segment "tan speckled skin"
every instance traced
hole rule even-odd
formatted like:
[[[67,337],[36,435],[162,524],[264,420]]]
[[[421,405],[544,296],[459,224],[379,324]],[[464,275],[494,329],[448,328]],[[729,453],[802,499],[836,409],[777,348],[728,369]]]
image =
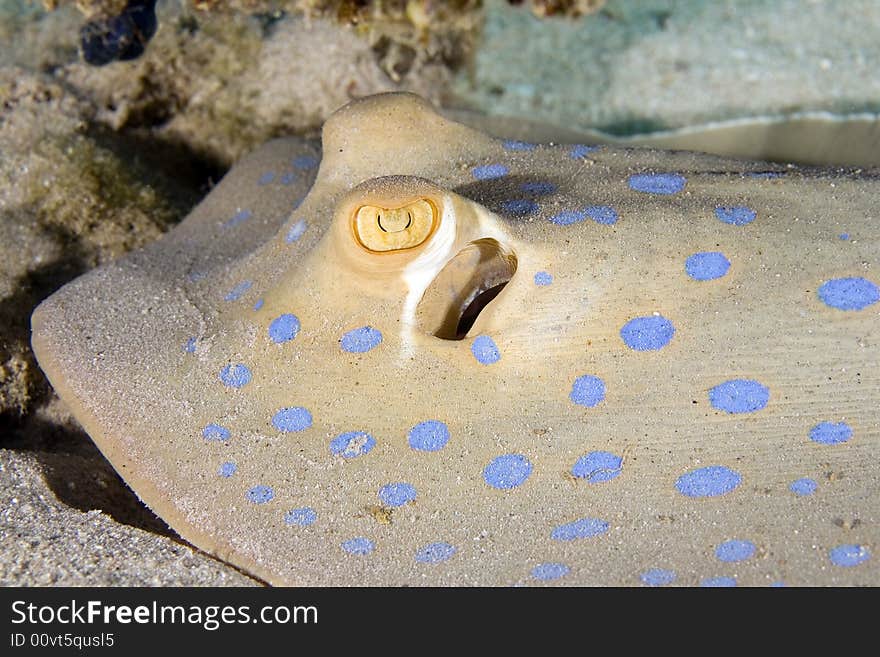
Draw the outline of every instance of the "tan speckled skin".
[[[880,304],[856,312],[829,308],[816,297],[819,284],[834,277],[861,276],[876,282],[880,236],[877,175],[791,169],[771,180],[748,174],[783,168],[678,152],[604,149],[573,159],[568,146],[540,146],[530,151],[506,151],[500,142],[441,118],[414,96],[383,94],[340,109],[324,128],[322,164],[313,183],[302,170],[292,186],[276,182],[293,158],[316,147],[292,138],[271,142],[239,163],[178,228],[148,248],[79,278],[45,301],[33,315],[34,349],[54,386],[117,470],[148,505],[189,541],[272,583],[327,585],[476,585],[540,584],[529,572],[540,563],[559,562],[571,569],[556,584],[631,585],[650,567],[675,570],[678,584],[693,585],[710,576],[734,576],[741,585],[880,584]],[[416,176],[429,182],[412,182],[453,209],[457,225],[449,246],[424,271],[439,267],[473,239],[491,236],[517,255],[517,273],[463,341],[439,340],[408,321],[406,267],[418,254],[378,264],[351,242],[339,204],[363,181],[387,175]],[[771,390],[766,409],[733,415],[711,407],[707,390],[732,378],[757,379]],[[685,472],[708,465],[729,466],[743,477],[735,491],[698,500],[678,493],[674,482]],[[633,352],[618,331],[629,319],[655,313],[671,319],[677,332],[659,351]],[[507,491],[489,487],[481,472],[495,456],[524,454],[534,467],[525,483]],[[623,472],[611,481],[593,484],[569,475],[575,460],[596,449],[624,456]],[[683,262],[693,252],[718,250],[733,263],[726,277],[701,283],[687,277]],[[445,421],[452,438],[439,452],[416,452],[406,441],[410,427],[428,418]],[[674,171],[688,179],[684,191],[668,197],[629,189],[629,174]],[[620,218],[616,224],[553,225],[547,217],[590,205],[613,205]],[[505,216],[503,201],[523,197],[521,183],[550,181],[558,191],[536,198],[541,210],[528,218]],[[331,438],[345,431],[368,431],[377,441],[371,452],[348,460],[330,453]],[[603,535],[569,541],[552,540],[552,528],[584,517],[604,519],[610,527]],[[569,400],[573,380],[584,373],[603,378],[607,397],[590,409]],[[300,433],[280,433],[270,420],[285,405],[309,408],[314,424]],[[382,344],[363,354],[340,349],[342,334],[366,324],[382,331]],[[821,421],[848,422],[854,437],[841,445],[822,445],[809,440],[809,428]],[[713,549],[727,539],[751,539],[757,555],[736,565],[718,561]],[[302,327],[294,340],[276,345],[267,337],[268,324],[283,311],[297,315]],[[378,488],[400,480],[416,486],[416,501],[393,509],[381,505]],[[867,547],[872,557],[851,568],[831,564],[828,550],[845,543]],[[217,378],[223,365],[241,362],[252,368],[253,380],[240,389],[227,388]],[[713,216],[715,206],[754,207],[758,219],[745,226],[726,225]],[[497,364],[481,365],[470,352],[476,334],[491,335],[502,354]],[[451,543],[457,552],[442,564],[416,562],[416,550],[436,540]],[[309,526],[287,526],[285,511],[312,506],[318,519]],[[375,542],[370,555],[347,555],[340,543],[359,535]],[[472,168],[495,162],[509,167],[503,179],[475,180]],[[819,482],[816,494],[797,498],[787,486],[803,476]],[[258,506],[245,493],[257,484],[273,487],[274,499]],[[229,442],[201,438],[208,422],[230,429]],[[247,278],[254,286],[237,301],[223,301],[225,293]],[[232,227],[222,227],[241,207],[252,210],[252,217]],[[297,242],[287,244],[288,229],[304,219],[308,226]],[[533,276],[544,269],[555,277],[551,286],[535,286]],[[219,477],[218,468],[227,460],[239,466],[233,477]],[[275,183],[257,184],[266,171],[276,172]],[[189,337],[196,337],[195,353],[182,350]]]

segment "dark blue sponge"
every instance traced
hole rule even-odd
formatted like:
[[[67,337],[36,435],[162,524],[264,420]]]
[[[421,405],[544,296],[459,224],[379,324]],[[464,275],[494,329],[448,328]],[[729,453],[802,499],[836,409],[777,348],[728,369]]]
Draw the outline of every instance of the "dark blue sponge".
[[[148,42],[156,32],[158,23],[155,13],[156,0],[130,0],[121,14],[109,18],[97,19],[86,23],[80,30],[81,48],[84,60],[93,66],[102,66],[117,60],[123,61],[136,59],[143,53]]]

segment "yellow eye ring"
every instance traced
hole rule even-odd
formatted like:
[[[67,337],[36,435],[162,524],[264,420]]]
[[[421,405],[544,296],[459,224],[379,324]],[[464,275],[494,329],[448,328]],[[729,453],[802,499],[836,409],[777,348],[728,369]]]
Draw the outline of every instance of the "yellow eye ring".
[[[431,235],[439,222],[439,213],[436,205],[428,199],[420,198],[405,205],[396,207],[384,207],[373,205],[360,206],[354,213],[352,221],[352,228],[358,243],[367,250],[374,252],[387,252],[411,249],[423,244]]]

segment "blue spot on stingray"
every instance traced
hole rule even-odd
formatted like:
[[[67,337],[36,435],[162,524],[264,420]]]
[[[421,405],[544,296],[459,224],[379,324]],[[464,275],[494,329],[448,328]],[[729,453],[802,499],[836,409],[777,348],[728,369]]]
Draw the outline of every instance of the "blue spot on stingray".
[[[490,365],[495,363],[500,360],[501,356],[499,349],[493,340],[489,336],[483,335],[476,337],[471,347],[472,354],[478,362],[484,365]]]
[[[393,507],[399,507],[415,500],[416,498],[416,490],[411,484],[404,482],[396,482],[382,486],[378,492],[378,497],[383,504]]]
[[[532,569],[531,574],[535,579],[546,581],[555,580],[564,576],[570,572],[570,568],[564,564],[550,562],[552,563],[542,563]]]
[[[553,276],[548,272],[544,271],[540,271],[535,273],[534,277],[534,281],[535,285],[540,286],[548,286],[552,284],[553,280]]]
[[[807,496],[813,494],[817,489],[818,485],[816,481],[810,478],[802,478],[790,483],[789,490],[799,496]]]
[[[368,433],[360,431],[353,431],[340,434],[333,439],[330,444],[330,449],[333,454],[339,456],[346,458],[352,458],[364,455],[371,451],[376,444],[376,440]]]
[[[567,226],[584,221],[587,215],[583,212],[575,210],[566,210],[550,217],[549,221],[554,224],[562,226]]]
[[[412,428],[408,435],[408,441],[411,448],[421,451],[434,452],[443,448],[447,443],[450,437],[447,425],[441,421],[435,420],[428,420],[419,423]]]
[[[701,581],[700,586],[702,587],[715,588],[736,587],[737,583],[735,578],[723,576],[725,577],[720,577],[708,578]]]
[[[683,190],[686,184],[686,180],[682,175],[667,173],[661,173],[659,174],[635,174],[630,176],[628,180],[628,184],[631,189],[640,192],[664,195],[671,195],[679,192]]]
[[[551,538],[556,540],[565,541],[571,541],[577,539],[593,537],[600,535],[606,532],[609,527],[608,523],[600,519],[594,518],[584,518],[572,522],[555,527],[551,533]]]
[[[601,224],[613,224],[618,220],[618,216],[615,210],[609,206],[589,206],[582,211],[578,210],[569,210],[563,211],[554,215],[549,218],[549,222],[562,226],[567,226],[584,221],[588,217]]]
[[[285,241],[289,244],[297,242],[302,236],[307,228],[307,224],[304,219],[300,219],[298,222],[291,226],[286,235]]]
[[[292,172],[285,172],[280,178],[279,182],[284,185],[289,185],[293,183],[296,179],[296,174]]]
[[[218,475],[224,478],[228,478],[232,476],[236,473],[238,468],[236,464],[232,462],[223,462],[218,471]]]
[[[531,151],[536,148],[536,144],[515,140],[508,140],[503,142],[503,148],[507,150],[516,151]]]
[[[616,223],[619,218],[617,213],[612,207],[603,205],[587,206],[584,211],[587,216],[597,223],[605,225],[611,225]]]
[[[191,282],[198,282],[205,279],[207,275],[206,273],[199,271],[192,271],[187,275],[187,279]]]
[[[583,375],[574,380],[569,397],[572,402],[579,405],[587,407],[594,407],[604,400],[605,396],[605,385],[603,380],[598,377],[591,375]]]
[[[195,337],[189,337],[183,346],[183,351],[187,353],[193,353],[196,351],[196,347],[197,341]]]
[[[506,213],[517,216],[525,216],[536,213],[539,209],[539,207],[537,203],[531,200],[525,199],[514,199],[510,200],[502,201],[501,207]]]
[[[756,211],[744,206],[720,207],[715,207],[715,214],[718,219],[723,222],[730,225],[739,226],[746,225],[754,221],[757,215]]]
[[[428,564],[435,564],[445,562],[455,554],[456,548],[448,543],[442,542],[435,542],[424,546],[417,551],[415,555],[415,561],[419,563]]]
[[[380,331],[370,326],[363,326],[352,330],[343,335],[340,342],[342,349],[347,352],[352,353],[364,353],[369,351],[378,346],[382,340],[382,335]]]
[[[228,441],[231,437],[230,431],[226,428],[217,424],[212,423],[205,426],[202,432],[202,435],[205,440],[212,441]]]
[[[250,290],[253,284],[251,280],[245,280],[236,285],[224,296],[224,300],[228,302],[239,300],[248,290]]]
[[[880,288],[872,282],[864,278],[858,277],[831,279],[822,284],[818,290],[818,297],[828,306],[842,310],[861,310],[877,302],[880,298]]]
[[[554,193],[558,189],[553,183],[542,181],[528,181],[520,184],[520,189],[525,193],[537,196],[542,196]]]
[[[678,492],[686,496],[695,498],[719,496],[730,492],[740,485],[742,479],[740,474],[725,466],[716,465],[695,469],[680,476],[676,481],[675,486]]]
[[[271,487],[264,485],[257,485],[248,490],[246,494],[246,498],[253,503],[258,504],[264,504],[272,500],[275,495],[273,490]]]
[[[302,155],[295,157],[292,161],[292,165],[295,169],[302,170],[307,170],[315,168],[318,164],[318,158],[313,155]]]
[[[248,219],[252,216],[252,211],[244,209],[238,212],[230,219],[224,224],[224,227],[229,228],[234,227],[242,223]]]
[[[312,507],[303,507],[301,508],[293,509],[285,513],[284,520],[287,525],[306,526],[312,525],[317,519],[317,513]]]
[[[686,259],[685,266],[686,272],[690,278],[699,281],[704,281],[716,279],[725,275],[729,269],[730,263],[726,257],[721,252],[699,252],[693,254]]]
[[[747,174],[749,177],[761,179],[773,179],[780,178],[784,176],[784,172],[770,171],[764,171],[760,172],[750,172]]]
[[[812,441],[822,444],[833,445],[846,442],[853,436],[853,431],[851,427],[844,422],[835,423],[827,422],[822,422],[811,428],[809,436]]]
[[[254,311],[258,311],[262,308],[264,304],[264,300],[261,298],[254,303],[253,308]]]
[[[219,376],[221,382],[228,387],[236,388],[240,388],[249,383],[252,378],[252,374],[249,368],[243,364],[239,363],[237,364],[228,364],[221,369]]]
[[[284,432],[299,432],[307,429],[312,426],[312,417],[310,412],[304,407],[285,407],[276,412],[272,419],[273,426],[278,430]]]
[[[676,574],[673,570],[655,568],[644,572],[640,576],[641,581],[648,586],[663,586],[672,583],[676,578]]]
[[[840,240],[846,241],[850,239],[850,235],[847,233],[842,233],[838,236]]]
[[[609,481],[620,475],[622,468],[623,458],[607,451],[593,451],[579,458],[572,468],[571,472],[576,478],[586,479],[591,484]]]
[[[845,567],[854,567],[868,560],[871,556],[868,547],[854,544],[845,544],[833,548],[829,553],[829,558],[834,565]]]
[[[573,146],[569,152],[569,156],[573,159],[579,159],[584,157],[588,154],[593,152],[599,149],[599,146],[578,144]]]
[[[782,581],[776,581],[768,585],[772,588],[781,588],[786,586],[784,582]]]
[[[271,340],[275,343],[279,344],[287,342],[294,339],[297,335],[300,329],[300,323],[297,317],[292,314],[287,313],[281,315],[273,320],[268,327],[268,333]]]
[[[642,351],[659,350],[668,344],[674,335],[675,330],[673,324],[662,315],[638,317],[627,322],[620,330],[621,337],[627,346],[636,351]]]
[[[714,408],[733,414],[754,412],[763,409],[769,401],[769,389],[755,380],[743,379],[733,379],[722,383],[709,390],[709,401]]]
[[[717,546],[715,552],[716,557],[721,561],[730,563],[743,561],[753,556],[756,551],[756,546],[751,542],[747,540],[729,540]]]
[[[507,454],[496,457],[483,469],[483,479],[493,488],[505,490],[517,487],[524,483],[531,473],[533,467],[530,461],[524,456],[520,454]]]
[[[362,556],[370,554],[375,548],[375,544],[369,539],[362,537],[357,537],[344,541],[341,545],[342,549],[346,552],[353,555]]]
[[[502,177],[508,174],[509,171],[507,167],[501,164],[490,164],[473,168],[472,173],[473,177],[478,180],[488,180]]]
[[[275,178],[275,173],[271,171],[266,171],[268,172],[263,173],[258,180],[258,184],[262,186],[269,184],[273,182]]]

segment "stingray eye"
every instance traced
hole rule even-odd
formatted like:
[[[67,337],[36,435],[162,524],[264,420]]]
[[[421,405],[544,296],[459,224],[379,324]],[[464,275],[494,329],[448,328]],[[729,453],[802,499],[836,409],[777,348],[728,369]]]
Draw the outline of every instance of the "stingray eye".
[[[413,248],[425,242],[434,230],[439,218],[436,206],[428,199],[419,199],[401,207],[391,208],[368,205],[359,207],[354,216],[354,229],[357,239],[362,246],[371,251],[380,252],[403,250]]]

